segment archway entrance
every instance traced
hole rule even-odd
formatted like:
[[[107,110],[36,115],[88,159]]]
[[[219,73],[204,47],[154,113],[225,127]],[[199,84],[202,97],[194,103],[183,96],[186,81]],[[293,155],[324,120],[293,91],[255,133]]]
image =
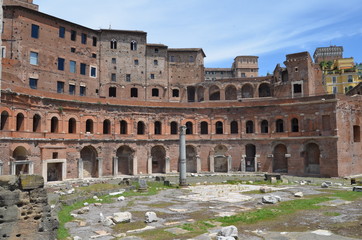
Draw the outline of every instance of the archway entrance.
[[[226,156],[227,148],[227,147],[223,145],[219,145],[215,147],[214,152],[214,171],[217,172],[228,172],[228,157]]]
[[[255,163],[256,149],[255,145],[251,144],[247,144],[245,148],[246,153],[245,162],[245,171],[251,172],[255,172],[256,171],[255,167]]]
[[[196,173],[197,171],[197,162],[196,151],[194,147],[189,145],[187,145],[186,148],[186,171],[192,173]]]
[[[94,178],[98,177],[98,168],[97,153],[95,148],[91,146],[86,146],[81,150],[80,155],[83,162],[83,177],[86,178]]]
[[[15,162],[12,163],[12,174],[18,175],[23,174],[32,174],[31,169],[31,161],[28,160],[28,153],[24,146],[19,146],[18,148],[17,146],[13,152],[13,157],[15,161]]]
[[[63,163],[59,162],[54,162],[56,163],[47,163],[47,181],[62,181],[63,177],[62,175],[63,169]]]
[[[273,172],[280,173],[287,173],[288,171],[288,164],[287,159],[285,156],[286,153],[287,155],[287,150],[286,146],[282,144],[277,144],[279,145],[275,146],[273,156],[274,156],[273,161]]]
[[[152,173],[165,173],[165,172],[166,152],[163,146],[155,146],[151,148],[152,166]]]
[[[318,145],[314,143],[309,143],[306,145],[305,152],[305,173],[312,174],[320,174],[320,150]]]
[[[130,175],[133,173],[133,164],[134,152],[130,147],[126,146],[122,146],[118,148],[116,155],[118,159],[118,172],[119,174]]]

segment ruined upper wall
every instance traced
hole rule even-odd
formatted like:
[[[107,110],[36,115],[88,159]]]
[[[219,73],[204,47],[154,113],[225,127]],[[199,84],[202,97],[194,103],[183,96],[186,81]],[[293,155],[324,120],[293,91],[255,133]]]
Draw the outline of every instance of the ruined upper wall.
[[[34,4],[33,5],[33,0],[4,0],[4,5],[7,6],[20,6],[28,8],[34,10],[38,11],[39,7],[38,5]]]

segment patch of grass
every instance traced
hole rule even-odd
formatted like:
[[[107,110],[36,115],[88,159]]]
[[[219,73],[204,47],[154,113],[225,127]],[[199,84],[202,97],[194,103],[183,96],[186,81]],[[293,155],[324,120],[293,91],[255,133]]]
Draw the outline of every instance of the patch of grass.
[[[160,202],[156,203],[149,204],[147,205],[151,208],[166,208],[174,205],[174,203],[170,202]]]
[[[129,230],[141,229],[147,226],[147,224],[142,221],[137,221],[133,222],[127,223],[121,223],[117,224],[111,228],[117,233],[123,233]]]
[[[362,192],[345,191],[332,191],[334,192],[333,196],[336,197],[340,198],[347,201],[353,201],[359,199],[357,198],[362,198]]]
[[[324,212],[323,215],[332,217],[335,216],[339,216],[342,214],[335,212]]]
[[[99,183],[95,183],[97,184],[92,184],[88,186],[84,187],[80,187],[76,188],[76,191],[79,192],[85,192],[89,193],[94,192],[98,192],[108,190],[119,190],[120,188],[121,187],[117,184]]]
[[[134,234],[134,235],[139,237],[143,239],[154,240],[171,240],[175,239],[175,235],[169,232],[163,230],[166,230],[163,228],[160,229],[157,229],[146,231],[140,233]]]
[[[264,193],[263,193],[259,190],[251,190],[249,191],[245,191],[241,193],[243,194],[266,194]]]
[[[216,221],[222,222],[223,225],[229,225],[239,223],[251,224],[259,221],[272,219],[282,215],[291,214],[297,211],[301,210],[305,210],[318,209],[322,207],[316,205],[316,204],[330,200],[330,198],[326,197],[316,197],[318,198],[301,199],[283,202],[277,205],[278,206],[265,207],[261,209],[253,211],[247,212],[243,212],[239,214],[233,216],[217,218]]]

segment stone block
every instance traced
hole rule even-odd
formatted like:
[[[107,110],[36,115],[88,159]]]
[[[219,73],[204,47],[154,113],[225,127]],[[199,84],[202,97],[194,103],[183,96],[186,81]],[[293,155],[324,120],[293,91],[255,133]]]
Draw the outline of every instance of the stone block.
[[[362,192],[362,186],[355,186],[357,187],[353,187],[353,191],[356,192]]]
[[[14,222],[18,221],[19,215],[19,211],[17,207],[18,206],[10,206],[6,207],[0,207],[0,223],[9,222]]]
[[[132,218],[132,214],[129,212],[116,212],[118,213],[114,213],[112,218],[113,222],[117,224],[119,223],[123,223],[130,222]]]
[[[158,218],[155,212],[146,212],[145,215],[146,220],[144,221],[147,223],[157,222],[158,220]]]
[[[1,175],[0,178],[0,187],[2,187],[7,190],[11,190],[12,191],[18,188],[18,177],[14,175]]]
[[[224,227],[218,232],[218,236],[225,237],[231,237],[237,239],[238,237],[238,231],[236,227],[232,225],[230,226]]]
[[[20,175],[19,180],[20,178],[20,188],[23,190],[31,190],[44,187],[44,180],[42,176],[38,175]]]
[[[0,207],[10,206],[18,204],[20,201],[20,192],[16,191],[11,192],[13,191],[2,190],[4,191],[0,191]]]

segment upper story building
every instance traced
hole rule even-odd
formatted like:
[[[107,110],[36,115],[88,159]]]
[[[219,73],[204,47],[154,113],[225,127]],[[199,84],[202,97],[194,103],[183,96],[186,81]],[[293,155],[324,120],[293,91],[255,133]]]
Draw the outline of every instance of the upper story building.
[[[341,46],[330,46],[328,47],[322,47],[316,48],[316,49],[313,55],[314,61],[314,62],[318,64],[322,62],[334,62],[332,61],[341,58],[343,58],[343,47]]]
[[[249,78],[258,77],[258,73],[259,69],[258,64],[258,56],[237,56],[235,58],[231,68],[206,68],[205,71],[205,81],[212,80],[210,81],[215,80],[231,78]]]

